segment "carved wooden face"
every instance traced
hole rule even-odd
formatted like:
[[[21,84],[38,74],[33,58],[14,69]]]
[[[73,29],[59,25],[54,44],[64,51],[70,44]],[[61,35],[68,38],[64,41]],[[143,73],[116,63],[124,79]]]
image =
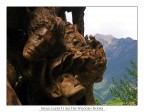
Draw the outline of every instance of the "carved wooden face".
[[[64,37],[63,41],[67,49],[70,50],[72,48],[78,48],[83,46],[86,45],[86,42],[83,36],[78,32],[77,25],[72,25],[72,24],[68,22],[66,23],[65,34],[65,39]]]
[[[40,58],[40,59],[44,57],[47,52],[48,52],[55,40],[54,39],[52,34],[47,28],[43,27],[40,28],[36,30],[35,31],[33,34],[31,34],[25,46],[23,51],[23,55],[27,60],[31,61],[36,60]]]
[[[67,97],[72,97],[72,96],[77,100],[81,98],[81,96],[82,98],[85,92],[85,89],[81,83],[79,82],[77,78],[79,77],[77,76],[75,76],[71,74],[63,74],[58,80],[58,85],[61,90],[62,94],[62,96]]]

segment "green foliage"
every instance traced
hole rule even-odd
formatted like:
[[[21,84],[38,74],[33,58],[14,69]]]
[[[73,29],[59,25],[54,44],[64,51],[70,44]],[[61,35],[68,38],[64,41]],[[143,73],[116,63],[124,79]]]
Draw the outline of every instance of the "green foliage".
[[[101,101],[98,99],[96,99],[96,105],[102,105]]]
[[[106,105],[123,105],[123,102],[119,99],[121,98],[115,98],[106,102]]]
[[[120,79],[119,81],[115,81],[113,78],[112,81],[115,86],[115,87],[110,88],[110,92],[114,97],[115,98],[119,98],[123,103],[123,105],[137,105],[137,68],[136,64],[132,61],[131,62],[131,67],[133,68],[129,69],[131,68],[126,68],[126,69],[128,73],[128,75],[124,75],[124,79]],[[129,77],[131,77],[132,80],[131,81]]]

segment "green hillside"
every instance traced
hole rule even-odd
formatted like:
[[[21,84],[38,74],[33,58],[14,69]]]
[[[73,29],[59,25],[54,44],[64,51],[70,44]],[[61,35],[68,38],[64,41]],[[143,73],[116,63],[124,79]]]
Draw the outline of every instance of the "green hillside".
[[[127,72],[125,68],[128,67],[130,67],[130,61],[132,60],[137,63],[137,40],[134,40],[129,37],[125,38],[118,39],[110,35],[106,35],[96,34],[95,37],[98,40],[103,44],[104,49],[106,53],[108,63],[107,64],[107,69],[104,74],[103,77],[104,77],[103,81],[99,83],[95,83],[94,88],[94,93],[95,99],[99,99],[102,103],[102,104],[106,104],[106,102],[112,98],[112,96],[109,91],[110,88],[114,86],[112,83],[112,78],[115,78],[113,79],[118,80],[124,76]],[[125,80],[124,78],[123,80]]]

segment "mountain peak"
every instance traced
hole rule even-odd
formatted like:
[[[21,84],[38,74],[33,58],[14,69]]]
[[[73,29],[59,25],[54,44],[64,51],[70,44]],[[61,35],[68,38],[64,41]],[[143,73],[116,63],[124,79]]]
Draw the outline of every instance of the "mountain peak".
[[[112,50],[116,49],[115,50],[117,49],[118,50],[117,53],[119,50],[120,49],[123,47],[125,47],[129,48],[135,46],[135,40],[133,40],[133,39],[129,37],[125,38],[119,38],[119,39],[114,37],[111,35],[96,34],[95,37],[97,40],[101,42],[105,51],[107,51],[111,49]]]
[[[114,40],[118,40],[116,38],[111,35],[107,35],[99,34],[97,33],[95,36],[95,37],[98,41],[102,42],[102,44],[107,43],[107,44],[111,44]],[[105,43],[103,43],[103,42],[104,42]]]
[[[106,37],[104,38],[109,38],[112,39],[116,37],[113,37],[110,33],[109,35],[105,35],[97,33],[95,36],[101,37],[103,38]]]
[[[99,34],[97,33],[95,36],[96,40],[100,41],[103,45],[103,46],[106,51],[107,47],[108,47],[116,41],[119,40],[111,35],[107,35]]]

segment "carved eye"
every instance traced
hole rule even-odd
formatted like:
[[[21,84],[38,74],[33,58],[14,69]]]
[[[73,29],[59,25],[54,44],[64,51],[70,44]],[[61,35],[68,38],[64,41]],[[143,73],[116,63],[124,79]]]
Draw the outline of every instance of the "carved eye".
[[[43,36],[47,33],[48,29],[44,27],[38,29],[34,32],[38,35],[39,35]]]
[[[37,35],[33,35],[33,37],[35,40],[39,40],[44,36],[39,35],[35,34]]]
[[[39,40],[43,38],[46,33],[47,33],[48,29],[47,29],[44,27],[37,29],[34,33],[35,35],[34,36],[35,40]]]
[[[79,42],[80,41],[76,40],[72,43],[75,45],[79,44]]]
[[[43,38],[43,35],[37,34],[38,38],[36,39],[41,40],[39,39]]]

